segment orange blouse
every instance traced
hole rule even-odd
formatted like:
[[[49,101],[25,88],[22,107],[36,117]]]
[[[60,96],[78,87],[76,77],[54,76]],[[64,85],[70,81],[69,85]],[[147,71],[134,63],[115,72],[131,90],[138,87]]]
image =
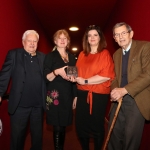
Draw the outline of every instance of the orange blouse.
[[[85,55],[82,51],[80,54],[77,61],[76,65],[78,69],[78,76],[83,78],[87,79],[93,76],[97,75],[110,78],[111,79],[103,83],[90,85],[86,84],[87,85],[81,85],[77,84],[77,88],[80,90],[84,90],[89,91],[88,93],[88,97],[87,99],[90,104],[90,114],[92,110],[92,92],[102,94],[109,94],[110,92],[110,86],[111,82],[114,78],[115,75],[114,70],[114,64],[111,56],[108,50],[104,49],[103,51],[95,54],[88,53],[90,54],[86,56]]]

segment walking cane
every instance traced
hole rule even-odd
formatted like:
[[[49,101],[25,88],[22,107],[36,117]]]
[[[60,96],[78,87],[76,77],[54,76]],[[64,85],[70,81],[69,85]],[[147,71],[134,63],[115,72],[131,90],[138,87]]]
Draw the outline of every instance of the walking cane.
[[[121,97],[118,101],[118,105],[113,119],[111,125],[106,139],[104,145],[103,150],[106,150],[110,137],[111,134],[114,126],[119,112],[122,102],[122,98]]]

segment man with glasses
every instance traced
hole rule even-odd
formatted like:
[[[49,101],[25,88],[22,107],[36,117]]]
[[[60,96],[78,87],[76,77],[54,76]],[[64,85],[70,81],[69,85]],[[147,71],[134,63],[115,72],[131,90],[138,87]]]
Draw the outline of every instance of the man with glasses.
[[[150,99],[149,101],[150,93],[150,42],[133,40],[133,35],[134,33],[129,25],[123,22],[116,24],[113,28],[113,35],[115,40],[120,47],[114,54],[113,58],[114,58],[116,78],[113,81],[111,85],[111,98],[113,106],[110,112],[110,117],[109,128],[115,113],[118,103],[116,101],[123,97],[122,104],[114,127],[108,145],[108,150],[138,150],[140,145],[143,130],[145,119],[150,121]]]

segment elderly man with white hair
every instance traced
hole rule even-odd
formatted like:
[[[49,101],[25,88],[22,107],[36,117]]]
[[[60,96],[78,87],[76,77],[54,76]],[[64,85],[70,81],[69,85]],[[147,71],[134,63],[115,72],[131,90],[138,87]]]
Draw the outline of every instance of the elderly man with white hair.
[[[38,43],[39,39],[39,36],[37,32],[33,30],[27,30],[23,35],[22,40],[23,48],[14,49],[9,51],[7,55],[4,63],[0,72],[0,101],[2,101],[2,97],[6,91],[9,81],[11,80],[10,94],[9,96],[8,111],[10,115],[11,127],[11,139],[10,150],[24,150],[24,143],[26,132],[28,122],[30,122],[31,138],[31,150],[42,150],[42,126],[43,112],[43,108],[45,108],[45,95],[46,97],[45,90],[45,83],[43,79],[43,63],[45,55],[37,50]]]

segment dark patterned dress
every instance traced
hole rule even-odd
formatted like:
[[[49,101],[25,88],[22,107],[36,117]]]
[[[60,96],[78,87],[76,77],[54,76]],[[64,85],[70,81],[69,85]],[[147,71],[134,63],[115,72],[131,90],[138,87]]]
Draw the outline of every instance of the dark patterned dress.
[[[47,84],[47,97],[46,102],[47,106],[46,115],[47,124],[55,125],[64,126],[70,125],[72,122],[72,106],[73,100],[76,95],[76,84],[71,82],[64,79],[60,76],[58,74],[53,81],[48,81],[46,78]],[[53,70],[66,66],[75,66],[76,61],[74,55],[68,52],[68,54],[69,62],[67,63],[64,62],[59,53],[58,50],[56,50],[51,52],[46,56],[44,64],[44,69],[45,79],[47,75],[47,74],[51,73]]]

